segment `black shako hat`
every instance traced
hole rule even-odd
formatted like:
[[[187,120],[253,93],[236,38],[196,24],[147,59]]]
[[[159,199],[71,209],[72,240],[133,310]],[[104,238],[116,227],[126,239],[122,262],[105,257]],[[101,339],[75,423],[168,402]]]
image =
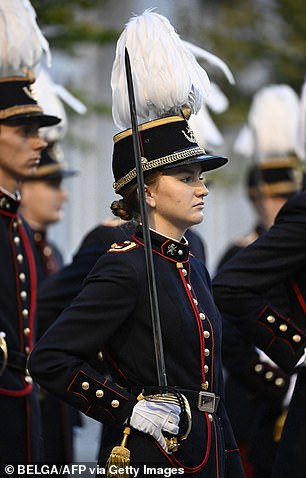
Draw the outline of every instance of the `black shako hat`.
[[[298,170],[298,158],[293,154],[287,156],[271,159],[267,158],[264,162],[251,166],[247,175],[247,183],[248,193],[251,199],[262,196],[265,197],[283,197],[288,198],[297,192],[301,189],[301,176]]]
[[[147,122],[139,125],[138,128],[141,152],[141,159],[144,175],[154,169],[163,170],[196,163],[200,163],[203,171],[209,171],[220,167],[227,163],[228,159],[222,156],[217,156],[206,154],[205,150],[198,145],[195,137],[188,123],[183,117],[177,116],[170,116]],[[114,182],[113,186],[116,193],[122,193],[123,190],[137,182],[137,177],[133,145],[132,129],[127,129],[114,136],[114,145],[112,167],[113,168]]]
[[[79,173],[78,171],[72,170],[67,169],[65,163],[60,162],[56,158],[56,144],[54,145],[50,145],[42,151],[41,156],[40,162],[34,174],[25,178],[24,178],[23,182],[38,181],[60,181],[65,178],[71,177]]]
[[[59,123],[61,119],[55,116],[44,114],[42,109],[38,104],[31,90],[31,83],[33,83],[33,79],[28,77],[17,76],[15,77],[0,77],[0,122],[21,121],[34,118],[38,120],[41,127],[54,125]]]

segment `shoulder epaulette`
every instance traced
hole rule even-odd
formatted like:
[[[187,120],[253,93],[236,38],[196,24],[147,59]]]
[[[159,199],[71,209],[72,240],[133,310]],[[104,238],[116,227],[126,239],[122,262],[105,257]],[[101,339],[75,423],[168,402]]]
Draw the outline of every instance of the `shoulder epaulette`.
[[[134,242],[129,241],[125,241],[122,243],[113,243],[108,251],[109,252],[125,252],[135,248],[139,246]]]

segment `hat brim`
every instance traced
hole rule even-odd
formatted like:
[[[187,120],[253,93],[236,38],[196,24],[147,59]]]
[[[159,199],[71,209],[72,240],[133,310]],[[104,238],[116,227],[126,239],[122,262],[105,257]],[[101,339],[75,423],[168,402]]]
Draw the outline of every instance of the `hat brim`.
[[[61,118],[59,118],[55,116],[50,115],[46,115],[38,112],[31,112],[33,113],[21,114],[17,114],[9,117],[1,121],[4,123],[8,123],[16,121],[24,122],[35,119],[39,122],[39,127],[46,127],[55,125],[61,122]]]
[[[222,156],[210,155],[201,155],[193,157],[187,158],[183,160],[164,165],[158,169],[162,170],[166,170],[181,167],[185,165],[197,164],[200,163],[201,168],[202,172],[209,171],[219,168],[226,164],[228,162],[228,158]]]
[[[80,172],[71,170],[67,171],[59,171],[52,173],[39,175],[39,167],[38,169],[38,173],[34,175],[25,177],[23,181],[23,182],[42,181],[58,181],[72,177],[79,174],[79,173]]]

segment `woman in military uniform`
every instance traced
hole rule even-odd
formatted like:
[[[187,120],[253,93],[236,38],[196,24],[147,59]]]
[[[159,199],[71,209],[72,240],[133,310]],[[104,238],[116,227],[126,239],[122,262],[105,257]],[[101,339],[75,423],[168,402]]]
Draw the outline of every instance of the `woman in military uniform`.
[[[140,125],[143,155],[148,160],[145,176],[145,189],[160,312],[167,378],[170,389],[187,398],[191,408],[192,418],[191,432],[177,452],[171,453],[163,433],[180,434],[180,408],[177,404],[146,399],[147,392],[154,395],[158,384],[149,300],[142,225],[138,227],[131,241],[114,245],[96,264],[87,278],[81,292],[40,340],[29,360],[30,373],[42,386],[79,409],[89,416],[122,432],[125,422],[132,428],[127,443],[131,453],[131,465],[149,464],[158,466],[182,468],[193,475],[215,477],[244,477],[239,455],[223,403],[223,384],[221,360],[221,319],[212,297],[209,277],[204,265],[189,254],[189,247],[183,235],[187,228],[202,221],[204,204],[208,191],[201,180],[202,172],[220,167],[227,162],[226,158],[208,155],[197,144],[186,120],[177,115]],[[116,214],[127,219],[140,215],[133,160],[131,129],[115,137],[113,164],[116,192],[123,196],[122,201],[114,202],[112,207]],[[99,463],[104,466],[112,448],[117,443],[113,441],[101,449]],[[157,143],[156,137],[164,139]]]

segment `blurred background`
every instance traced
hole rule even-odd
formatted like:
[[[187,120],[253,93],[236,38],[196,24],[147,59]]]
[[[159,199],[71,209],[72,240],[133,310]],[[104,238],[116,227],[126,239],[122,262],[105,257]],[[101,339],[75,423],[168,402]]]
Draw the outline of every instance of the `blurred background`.
[[[260,88],[271,83],[285,83],[292,86],[299,95],[306,73],[306,0],[164,0],[32,0],[41,29],[49,41],[52,53],[52,65],[49,71],[54,81],[64,86],[87,106],[87,113],[80,116],[67,106],[69,129],[63,143],[65,162],[72,168],[80,171],[79,176],[66,184],[70,199],[66,206],[64,219],[50,230],[50,235],[63,252],[66,262],[70,260],[84,235],[95,226],[111,217],[110,204],[116,197],[112,187],[111,161],[114,135],[118,132],[111,118],[111,97],[110,76],[115,53],[116,40],[132,13],[139,14],[146,8],[153,7],[168,18],[182,38],[202,47],[224,60],[233,73],[236,81],[235,85],[230,85],[221,71],[200,60],[210,77],[221,89],[229,101],[229,108],[222,114],[209,113],[225,139],[213,152],[229,156],[230,161],[227,166],[207,176],[210,181],[210,193],[206,201],[204,222],[196,228],[205,243],[208,269],[213,276],[217,262],[232,239],[245,234],[253,227],[254,213],[246,196],[244,184],[247,164],[245,159],[233,153],[233,143],[242,125],[246,120],[253,94]],[[90,461],[95,459],[100,430],[96,422],[88,418],[76,439],[76,454],[78,461]]]

